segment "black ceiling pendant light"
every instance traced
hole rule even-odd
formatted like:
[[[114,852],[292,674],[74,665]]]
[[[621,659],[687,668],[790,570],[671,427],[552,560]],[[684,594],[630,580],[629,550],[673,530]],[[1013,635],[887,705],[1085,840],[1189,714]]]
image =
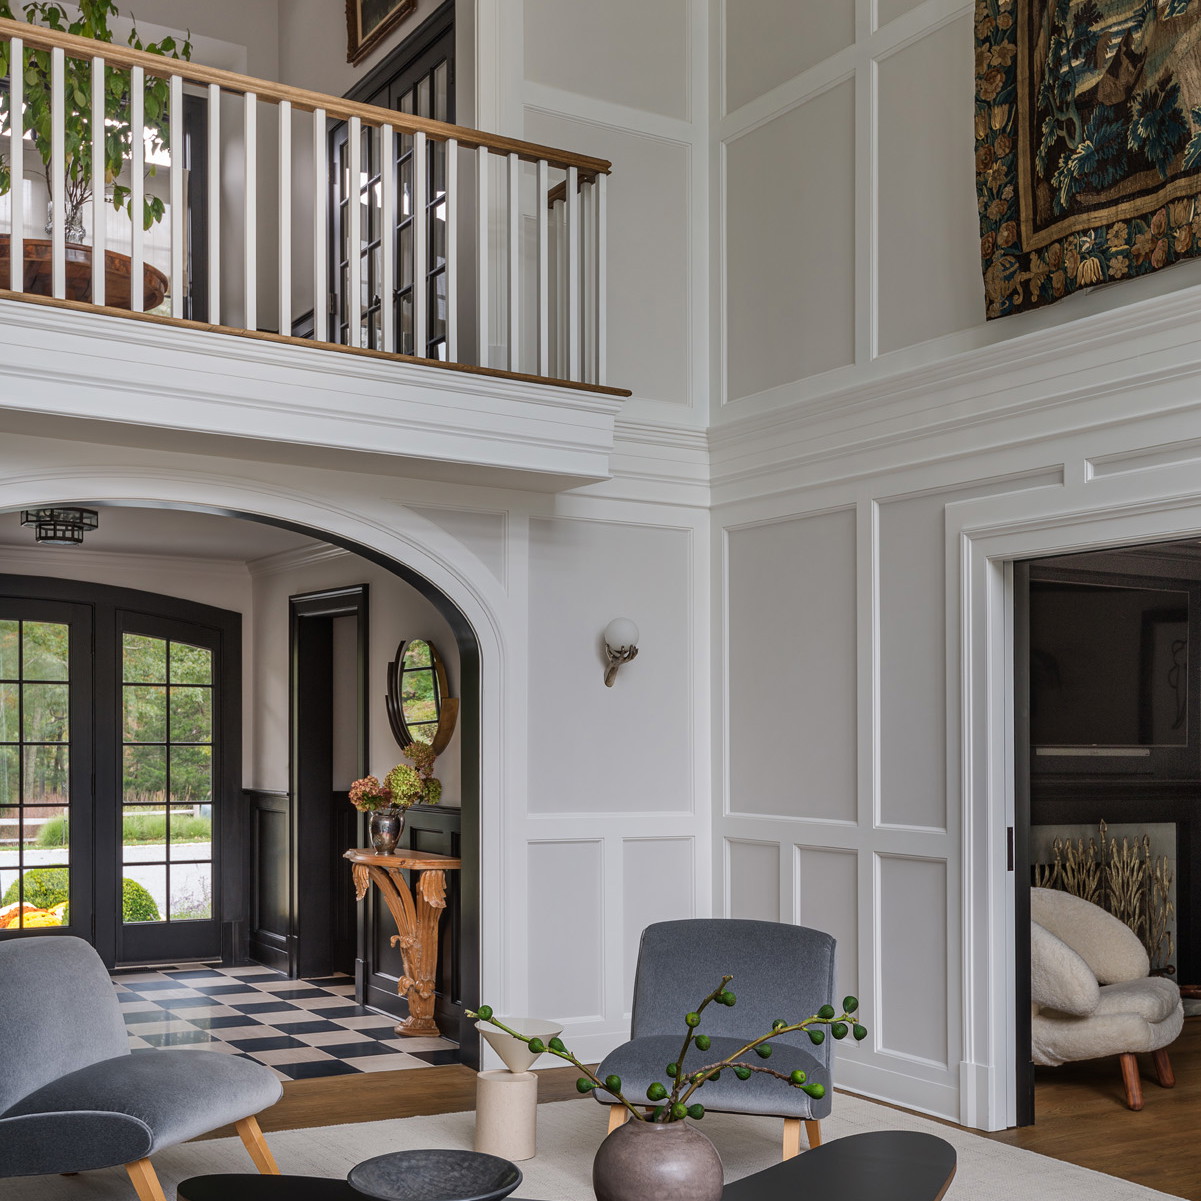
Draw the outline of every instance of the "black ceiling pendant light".
[[[34,526],[36,543],[55,546],[76,546],[82,544],[85,534],[98,528],[98,514],[97,510],[75,507],[56,507],[21,511],[21,526]]]

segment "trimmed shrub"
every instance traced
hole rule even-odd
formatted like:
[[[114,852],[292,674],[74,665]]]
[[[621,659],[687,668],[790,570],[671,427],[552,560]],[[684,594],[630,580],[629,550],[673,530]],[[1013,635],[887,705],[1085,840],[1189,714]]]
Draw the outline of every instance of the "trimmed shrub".
[[[49,909],[69,899],[69,871],[64,868],[37,868],[24,873],[24,900],[40,909]],[[161,921],[161,915],[152,895],[142,886],[129,877],[122,880],[122,917],[127,922]],[[19,898],[18,881],[14,881],[0,900],[0,907],[17,902]]]

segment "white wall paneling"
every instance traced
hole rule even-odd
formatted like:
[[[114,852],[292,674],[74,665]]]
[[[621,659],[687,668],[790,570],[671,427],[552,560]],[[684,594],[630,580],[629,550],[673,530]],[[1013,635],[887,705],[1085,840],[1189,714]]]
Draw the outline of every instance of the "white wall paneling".
[[[859,969],[859,885],[858,852],[849,849],[796,845],[794,849],[792,919],[796,924],[826,931],[836,938],[836,996],[829,999],[837,1006],[846,995],[861,996]]]
[[[788,520],[727,530],[728,597],[725,626],[727,757],[725,804],[727,812],[855,823],[857,817],[856,662],[856,510],[849,508]]]
[[[729,838],[725,842],[725,916],[765,921],[781,921],[781,894],[780,847],[777,842],[755,841]]]
[[[525,875],[528,904],[528,970],[530,997],[535,999],[539,1014],[556,1020],[597,1021],[601,1016],[599,1003],[604,995],[603,979],[604,961],[597,951],[604,943],[605,897],[612,892],[612,885],[606,886],[607,871],[603,841],[560,841],[532,842],[529,847]],[[601,904],[579,905],[572,902],[578,897],[590,897]]]
[[[689,838],[627,838],[622,840],[621,889],[623,897],[637,897],[637,903],[624,906],[621,936],[624,971],[621,976],[621,1003],[628,1013],[631,1005],[637,956],[641,934],[644,928],[656,922],[678,920],[698,916],[695,903],[697,872],[696,840]]]

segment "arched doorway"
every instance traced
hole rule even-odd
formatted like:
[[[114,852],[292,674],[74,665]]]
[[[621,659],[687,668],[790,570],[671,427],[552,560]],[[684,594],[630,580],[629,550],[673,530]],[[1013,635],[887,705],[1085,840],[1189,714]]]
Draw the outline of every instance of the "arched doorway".
[[[462,898],[464,939],[459,950],[458,972],[460,993],[469,1005],[478,999],[480,962],[478,918],[481,874],[479,825],[481,768],[481,698],[479,684],[482,656],[476,626],[495,634],[496,618],[481,605],[479,580],[466,581],[461,571],[418,545],[414,533],[424,522],[414,515],[411,528],[399,533],[394,514],[387,530],[377,518],[331,511],[328,501],[288,496],[270,507],[252,486],[233,498],[228,481],[203,483],[184,501],[175,487],[162,490],[176,495],[157,495],[159,480],[146,487],[146,495],[131,495],[130,480],[73,481],[72,492],[55,491],[38,497],[23,487],[21,499],[7,498],[6,509],[56,503],[88,503],[104,511],[112,507],[184,510],[276,526],[341,547],[389,572],[426,598],[444,617],[452,632],[459,659],[459,695],[462,707],[462,771],[459,791],[462,803]],[[430,577],[439,575],[469,602],[463,606]],[[258,502],[260,511],[249,511],[228,502],[237,500]],[[374,650],[376,657],[390,657],[394,648],[382,644]],[[431,543],[439,540],[439,533],[432,527],[425,531]],[[364,536],[377,539],[372,547],[359,540]],[[61,489],[64,481],[59,479],[45,486]],[[464,1046],[464,1059],[472,1060],[471,1048]],[[218,494],[227,504],[212,503]],[[393,556],[404,552],[407,563]],[[311,522],[321,512],[321,525]],[[415,560],[425,572],[410,566]],[[347,536],[351,529],[360,537]]]

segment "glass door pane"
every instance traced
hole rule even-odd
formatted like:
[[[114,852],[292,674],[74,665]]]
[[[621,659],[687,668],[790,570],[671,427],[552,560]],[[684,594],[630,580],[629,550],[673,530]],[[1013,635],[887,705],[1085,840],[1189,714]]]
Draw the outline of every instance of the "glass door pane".
[[[212,770],[214,746],[213,650],[170,639],[125,632],[122,641],[122,790],[121,803],[122,926],[207,921],[213,919]]]
[[[0,929],[11,931],[68,927],[89,914],[71,914],[71,747],[70,743],[72,684],[70,658],[72,633],[70,623],[0,618]]]

